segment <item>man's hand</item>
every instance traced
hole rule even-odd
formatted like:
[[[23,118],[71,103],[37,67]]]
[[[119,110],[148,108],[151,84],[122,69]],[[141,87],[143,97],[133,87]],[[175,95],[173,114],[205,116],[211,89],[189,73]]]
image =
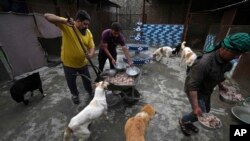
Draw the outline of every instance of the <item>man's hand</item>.
[[[66,23],[67,25],[72,27],[72,25],[73,27],[75,23],[74,22],[73,18],[69,18]]]
[[[112,59],[112,64],[115,65],[116,65],[116,60]]]
[[[200,107],[198,106],[196,107],[194,107],[193,112],[193,114],[197,117],[201,116],[202,115],[202,111]]]
[[[128,60],[128,65],[131,66],[129,67],[134,66],[133,62],[130,60]]]
[[[94,53],[89,52],[87,55],[88,58],[92,58],[94,55]]]

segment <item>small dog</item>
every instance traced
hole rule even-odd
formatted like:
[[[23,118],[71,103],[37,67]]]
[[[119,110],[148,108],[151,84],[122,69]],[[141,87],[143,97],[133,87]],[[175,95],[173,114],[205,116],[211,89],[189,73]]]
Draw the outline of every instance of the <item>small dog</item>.
[[[191,67],[196,59],[197,57],[197,55],[192,51],[190,47],[186,47],[185,45],[186,43],[184,40],[181,45],[182,52],[181,53],[181,59],[180,66],[184,61],[185,63],[187,66],[187,67]]]
[[[144,134],[145,136],[145,131],[150,120],[155,114],[155,110],[153,106],[149,104],[148,104],[144,106],[143,106],[140,112],[135,116],[128,119],[125,125],[124,132],[125,130],[125,133],[126,141],[145,141]]]
[[[107,87],[109,83],[105,81],[100,81],[100,82],[96,84],[95,93],[94,97],[90,103],[79,113],[70,120],[70,122],[64,132],[64,137],[63,141],[69,141],[70,137],[72,133],[79,138],[80,141],[85,140],[89,137],[90,133],[88,127],[93,120],[98,118],[105,112],[107,112],[107,104],[106,100],[105,91],[104,89],[107,88]]]
[[[34,73],[33,73],[33,74],[21,79],[16,81],[10,89],[10,93],[12,98],[17,102],[23,102],[26,106],[27,104],[28,106],[29,100],[25,100],[24,97],[25,94],[30,91],[31,92],[31,96],[33,96],[33,91],[37,89],[39,89],[44,98],[45,94],[43,94],[42,84],[39,73],[40,72]]]
[[[173,55],[178,56],[181,48],[181,43],[180,43],[173,49],[172,53]]]
[[[153,56],[154,59],[159,62],[162,58],[162,57],[166,57],[169,58],[172,53],[173,49],[172,48],[168,46],[163,46],[165,47],[161,47],[154,51]]]

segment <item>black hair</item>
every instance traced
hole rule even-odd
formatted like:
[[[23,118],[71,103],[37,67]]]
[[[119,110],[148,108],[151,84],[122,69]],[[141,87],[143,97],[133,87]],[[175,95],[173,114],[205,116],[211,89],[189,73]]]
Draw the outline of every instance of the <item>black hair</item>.
[[[113,24],[112,22],[111,29],[118,32],[122,31],[122,27],[121,26],[118,22],[114,22]]]
[[[90,21],[91,19],[90,15],[84,10],[79,10],[76,15],[76,20],[79,19],[81,21],[87,20]]]

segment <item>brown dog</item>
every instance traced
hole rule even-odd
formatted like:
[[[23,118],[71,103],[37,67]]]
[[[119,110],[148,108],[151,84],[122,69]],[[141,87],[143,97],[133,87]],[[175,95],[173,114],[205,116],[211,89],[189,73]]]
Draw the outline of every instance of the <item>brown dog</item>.
[[[128,119],[125,125],[125,129],[124,127],[125,133],[126,141],[145,141],[145,139],[144,137],[147,126],[150,120],[155,114],[155,110],[153,106],[149,104],[148,104],[144,106],[139,113],[135,116]]]

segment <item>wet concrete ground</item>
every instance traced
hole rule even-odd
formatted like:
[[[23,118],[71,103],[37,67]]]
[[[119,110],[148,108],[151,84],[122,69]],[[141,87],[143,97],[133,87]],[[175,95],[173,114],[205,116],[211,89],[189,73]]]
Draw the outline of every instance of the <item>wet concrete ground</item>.
[[[185,67],[179,65],[180,57],[173,57],[168,60],[165,57],[160,63],[154,62],[140,67],[142,72],[141,78],[140,82],[136,85],[136,89],[142,94],[143,99],[133,105],[129,105],[123,102],[108,109],[108,115],[95,120],[90,128],[91,134],[89,141],[124,141],[125,139],[123,130],[126,120],[130,117],[135,115],[145,103],[151,103],[156,109],[157,113],[150,123],[146,135],[146,140],[149,141],[223,141],[229,141],[229,124],[244,124],[231,114],[230,108],[240,103],[230,104],[220,101],[217,88],[214,92],[211,105],[212,109],[211,112],[222,120],[222,128],[215,130],[209,130],[203,127],[198,122],[194,124],[200,129],[200,132],[189,137],[184,136],[181,131],[178,124],[178,119],[185,113],[190,112],[191,107],[183,90],[185,75]],[[25,107],[23,103],[17,103],[11,99],[8,84],[1,86],[0,91],[0,140],[5,141],[61,141],[63,138],[63,132],[72,117],[80,111],[86,106],[88,97],[83,89],[80,77],[77,80],[80,93],[81,104],[75,106],[71,100],[71,96],[64,77],[62,66],[60,65],[53,67],[40,69],[44,92],[48,95],[44,98],[40,95],[39,91],[35,91],[33,97],[31,97],[29,105]],[[96,77],[91,68],[92,78]],[[93,59],[94,64],[97,64],[96,58]],[[243,96],[246,96],[243,90]],[[73,137],[72,140],[78,140]]]

